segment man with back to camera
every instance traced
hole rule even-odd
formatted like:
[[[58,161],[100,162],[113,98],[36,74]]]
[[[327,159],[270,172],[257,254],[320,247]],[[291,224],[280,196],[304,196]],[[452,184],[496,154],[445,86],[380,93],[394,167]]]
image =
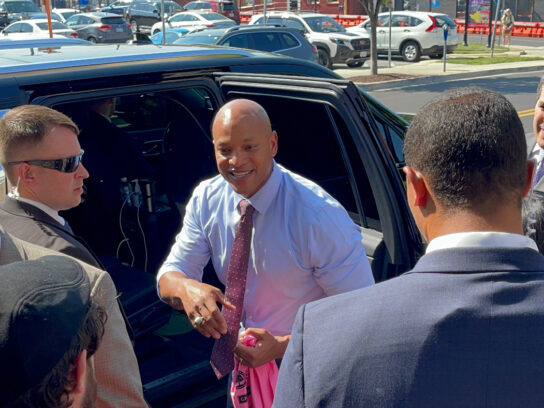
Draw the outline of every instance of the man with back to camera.
[[[183,226],[169,255],[157,275],[160,297],[177,309],[184,309],[194,326],[203,336],[217,339],[210,360],[218,378],[231,372],[234,364],[232,349],[240,363],[250,367],[258,367],[272,360],[282,358],[289,339],[292,322],[298,307],[306,302],[373,284],[374,280],[362,243],[361,229],[350,218],[342,206],[317,185],[277,165],[274,160],[278,147],[278,135],[273,131],[267,114],[261,106],[251,100],[237,99],[229,102],[219,109],[212,124],[213,141],[219,175],[198,185],[187,205]],[[227,285],[225,295],[217,288],[201,282],[203,269],[210,258],[220,281]],[[236,343],[240,321],[258,340],[257,347],[251,348]],[[217,303],[223,304],[223,312],[219,311]]]
[[[0,205],[0,224],[2,229],[20,239],[69,255],[93,266],[101,267],[100,262],[82,240],[75,235],[57,212],[78,205],[81,201],[83,180],[89,176],[81,162],[82,152],[77,138],[78,128],[66,115],[46,107],[35,105],[22,105],[6,113],[0,121],[0,160],[10,183],[14,188],[11,195]],[[115,287],[108,272],[98,270],[92,273],[93,295],[101,299],[100,303],[105,305],[109,316],[103,346],[96,356],[96,370],[99,392],[96,407],[146,407],[136,359],[116,297]]]
[[[532,240],[522,235],[521,208],[522,199],[530,189],[534,163],[527,160],[523,127],[514,107],[501,94],[478,88],[466,88],[452,91],[424,107],[413,119],[404,141],[408,203],[421,233],[429,244],[425,254],[410,272],[375,286],[302,306],[296,317],[290,342],[280,369],[274,407],[481,407],[541,407],[544,401],[544,390],[541,384],[544,361],[542,342],[544,334],[544,259]]]
[[[97,389],[94,371],[94,355],[102,338],[107,317],[105,310],[91,300],[90,282],[86,272],[78,262],[65,256],[46,256],[37,260],[16,262],[0,267],[0,344],[0,364],[4,369],[0,371],[0,406],[7,408],[59,408],[63,407],[92,408],[97,397]]]

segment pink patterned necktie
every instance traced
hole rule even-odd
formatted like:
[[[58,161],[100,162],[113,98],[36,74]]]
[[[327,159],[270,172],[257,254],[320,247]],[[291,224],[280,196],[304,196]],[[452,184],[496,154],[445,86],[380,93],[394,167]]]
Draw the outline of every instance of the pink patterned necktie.
[[[227,273],[227,280],[225,294],[226,298],[237,308],[234,312],[224,307],[222,309],[222,313],[226,321],[228,332],[215,342],[212,352],[211,359],[211,365],[218,379],[231,372],[234,367],[234,355],[233,351],[238,339],[238,335],[242,314],[247,272],[250,252],[252,224],[252,216],[254,209],[247,200],[243,200],[239,203],[241,218],[237,226]]]

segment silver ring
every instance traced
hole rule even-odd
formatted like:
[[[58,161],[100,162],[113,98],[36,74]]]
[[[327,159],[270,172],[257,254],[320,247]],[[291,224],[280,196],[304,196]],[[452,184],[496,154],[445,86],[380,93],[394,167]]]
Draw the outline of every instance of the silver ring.
[[[193,323],[196,327],[200,326],[204,321],[204,318],[201,316],[196,317],[193,321]]]

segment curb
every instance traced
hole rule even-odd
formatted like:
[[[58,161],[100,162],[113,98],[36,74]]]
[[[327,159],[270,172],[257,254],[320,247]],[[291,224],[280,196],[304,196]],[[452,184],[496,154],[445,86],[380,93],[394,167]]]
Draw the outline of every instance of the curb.
[[[544,70],[544,64],[539,66],[531,66],[485,70],[447,75],[435,75],[413,78],[380,82],[368,83],[354,83],[364,89],[362,90],[368,91],[383,90],[401,87],[406,87],[420,85],[424,85],[475,78],[482,76],[497,75],[509,73],[522,72],[539,71]],[[350,79],[348,76],[346,79]]]

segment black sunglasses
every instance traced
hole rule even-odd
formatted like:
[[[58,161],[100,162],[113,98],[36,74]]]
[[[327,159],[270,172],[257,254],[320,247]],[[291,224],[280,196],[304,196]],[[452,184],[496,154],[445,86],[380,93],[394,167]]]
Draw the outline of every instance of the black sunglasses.
[[[59,171],[65,173],[71,173],[76,171],[79,166],[81,162],[84,152],[82,149],[80,154],[75,156],[60,159],[48,160],[28,160],[8,162],[8,165],[17,165],[23,163],[25,163]]]

